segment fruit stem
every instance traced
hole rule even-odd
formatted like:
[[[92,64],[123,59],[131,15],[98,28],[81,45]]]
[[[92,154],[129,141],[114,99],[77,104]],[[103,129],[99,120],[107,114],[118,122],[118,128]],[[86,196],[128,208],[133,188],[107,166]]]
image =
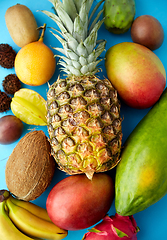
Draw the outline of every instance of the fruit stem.
[[[9,198],[10,194],[11,193],[7,190],[0,190],[0,202],[2,202]]]
[[[36,28],[39,30],[42,29],[42,31],[41,35],[39,39],[39,41],[43,41],[44,37],[44,35],[46,28],[46,24],[44,22],[44,25],[39,27],[40,28]]]

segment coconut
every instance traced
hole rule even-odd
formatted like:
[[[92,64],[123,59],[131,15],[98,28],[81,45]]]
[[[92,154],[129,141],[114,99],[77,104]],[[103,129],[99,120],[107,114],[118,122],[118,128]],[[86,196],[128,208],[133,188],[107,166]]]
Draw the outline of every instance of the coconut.
[[[9,157],[6,165],[5,174],[6,184],[9,191],[19,199],[27,201],[35,200],[37,198],[43,193],[50,184],[54,175],[55,169],[56,168],[55,161],[51,154],[51,149],[50,144],[44,132],[40,130],[41,131],[32,131],[26,134],[18,143]]]

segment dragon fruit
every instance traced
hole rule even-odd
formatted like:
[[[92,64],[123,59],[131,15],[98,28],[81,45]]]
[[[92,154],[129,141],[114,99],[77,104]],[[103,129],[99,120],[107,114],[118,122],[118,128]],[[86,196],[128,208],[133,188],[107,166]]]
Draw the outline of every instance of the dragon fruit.
[[[82,240],[128,240],[137,240],[137,233],[139,230],[139,229],[133,216],[122,216],[116,213],[115,216],[111,216],[111,217],[108,216],[104,217],[102,222],[98,224],[93,228],[89,230],[89,232],[85,234]]]

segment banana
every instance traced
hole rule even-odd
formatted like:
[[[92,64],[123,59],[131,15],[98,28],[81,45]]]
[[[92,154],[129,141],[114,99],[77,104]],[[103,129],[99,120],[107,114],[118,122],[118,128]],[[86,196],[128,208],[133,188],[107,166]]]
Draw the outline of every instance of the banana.
[[[10,199],[14,204],[23,208],[27,210],[32,213],[38,217],[42,218],[43,219],[51,222],[51,221],[48,215],[47,210],[43,208],[38,206],[38,205],[32,203],[32,202],[20,200],[15,198],[11,195],[10,194]]]
[[[62,239],[66,237],[68,233],[68,231],[61,229],[57,226],[51,222],[45,220],[39,217],[38,217],[27,210],[26,209],[14,204],[9,197],[6,201],[7,206],[9,210],[9,217],[19,230],[32,237],[45,239],[52,240],[58,240]]]
[[[25,235],[18,230],[12,222],[8,216],[6,211],[5,210],[5,201],[1,202],[0,203],[0,239],[7,240],[33,240],[33,238],[31,238]]]

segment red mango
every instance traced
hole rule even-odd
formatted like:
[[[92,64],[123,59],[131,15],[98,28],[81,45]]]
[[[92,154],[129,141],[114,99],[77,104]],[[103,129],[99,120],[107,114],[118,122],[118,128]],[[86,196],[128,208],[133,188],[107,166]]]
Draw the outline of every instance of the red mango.
[[[85,174],[83,175],[76,175],[70,176],[62,180],[55,185],[52,189],[48,196],[46,204],[46,208],[49,216],[53,223],[63,229],[70,230],[76,230],[83,229],[89,227],[104,218],[111,206],[114,196],[114,184],[112,178],[108,175],[104,173],[98,173],[93,175],[93,179],[91,180],[88,179]]]
[[[161,95],[165,87],[166,83],[166,72],[164,67],[161,61],[156,54],[146,47],[136,43],[130,42],[124,42],[117,44],[107,50],[106,55],[105,65],[108,78],[117,90],[120,97],[125,103],[131,107],[141,109],[148,108],[152,106],[157,102]]]

